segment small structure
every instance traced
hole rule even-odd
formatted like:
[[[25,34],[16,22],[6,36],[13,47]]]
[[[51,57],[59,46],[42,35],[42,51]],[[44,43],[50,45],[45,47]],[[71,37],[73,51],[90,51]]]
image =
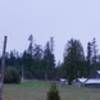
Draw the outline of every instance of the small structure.
[[[79,87],[80,87],[84,86],[85,82],[87,79],[88,78],[79,78],[77,79],[76,79],[74,83]]]
[[[68,83],[66,79],[64,78],[60,78],[59,83],[60,81],[60,85],[64,86],[65,85]]]
[[[98,70],[97,69],[96,78],[100,78],[100,70]]]

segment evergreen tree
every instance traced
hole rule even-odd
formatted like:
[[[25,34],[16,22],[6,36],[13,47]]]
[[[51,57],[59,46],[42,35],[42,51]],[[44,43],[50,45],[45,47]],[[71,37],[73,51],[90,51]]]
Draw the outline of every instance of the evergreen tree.
[[[97,49],[96,40],[97,39],[93,38],[92,43],[92,63],[95,64],[96,64],[97,58]]]
[[[16,64],[16,56],[14,51],[12,51],[10,52],[9,61],[9,65],[11,66],[15,66]]]
[[[44,75],[44,68],[42,64],[43,59],[42,61],[43,57],[43,51],[41,47],[41,45],[37,45],[36,43],[34,50],[34,55],[33,60],[34,58],[34,64],[33,64],[35,76],[37,79],[43,79]]]
[[[92,64],[91,73],[91,77],[97,77],[95,76],[98,69],[97,58],[97,52],[98,54],[97,47],[96,40],[97,39],[93,38],[92,43]]]
[[[34,78],[35,74],[34,76],[34,65],[33,67],[34,61],[33,57],[34,53],[34,44],[33,46],[34,42],[34,39],[32,34],[31,34],[28,39],[29,43],[28,49],[24,51],[22,58],[22,67],[24,68],[22,68],[24,72],[24,76],[27,78]]]
[[[44,57],[43,57],[44,67],[45,67],[45,70],[44,70],[45,71],[45,75],[44,76],[45,76],[45,79],[52,79],[54,77],[54,71],[55,71],[55,57],[54,57],[53,51],[51,51],[51,48],[53,48],[53,47],[50,47],[50,42],[47,42],[45,50],[44,50]],[[53,49],[52,50],[53,50]]]
[[[34,40],[33,35],[31,34],[28,39],[29,40],[29,44],[27,52],[32,56],[33,54],[34,45],[33,47]]]
[[[83,64],[84,60],[84,53],[83,48],[80,42],[80,41],[72,39],[68,42],[67,47],[67,48],[64,55],[64,66],[66,70],[66,74],[68,79],[69,85],[73,83],[71,82],[78,77],[81,77],[83,74],[84,68]]]
[[[33,66],[32,68],[33,62],[32,57],[29,53],[28,54],[25,50],[22,57],[22,68],[23,66],[22,70],[24,74],[24,77],[27,78],[33,78]]]
[[[91,62],[92,58],[92,46],[91,42],[88,42],[87,51],[87,71],[86,69],[87,73],[87,77],[89,77],[91,72],[91,68],[92,60]]]
[[[52,84],[49,91],[48,90],[47,96],[47,100],[60,100],[61,99],[59,93],[59,91],[56,85],[57,84]]]

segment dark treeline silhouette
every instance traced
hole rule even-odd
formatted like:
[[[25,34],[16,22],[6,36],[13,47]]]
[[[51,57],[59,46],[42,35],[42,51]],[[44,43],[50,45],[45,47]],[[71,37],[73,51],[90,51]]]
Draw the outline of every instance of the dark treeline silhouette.
[[[96,74],[95,74],[97,70],[100,70],[100,56],[98,53],[97,47],[96,40],[94,37],[93,40],[88,42],[87,45],[87,52],[86,57],[84,53],[83,47],[80,41],[75,39],[70,39],[66,45],[66,47],[64,51],[64,59],[62,63],[55,64],[54,45],[54,39],[52,36],[50,39],[46,44],[44,49],[40,44],[35,43],[34,39],[32,35],[30,35],[28,39],[29,45],[21,54],[14,50],[9,53],[6,53],[6,60],[5,79],[5,83],[19,83],[21,79],[30,79],[49,80],[56,80],[60,78],[67,78],[69,84],[72,84],[73,80],[79,77],[96,77]],[[1,62],[1,57],[0,59],[0,64]]]
[[[92,41],[88,42],[87,47],[87,52],[86,57],[84,53],[83,47],[80,41],[78,40],[73,39],[69,40],[66,46],[65,52],[64,55],[64,60],[63,62],[58,69],[60,74],[60,77],[64,77],[68,79],[69,86],[71,83],[72,85],[73,80],[79,78],[85,77],[86,78],[96,78],[97,76],[97,70],[100,70],[100,54],[99,56],[97,47],[96,40],[94,37]]]
[[[9,53],[7,51],[6,56],[6,61],[5,78],[5,83],[12,83],[12,82],[16,83],[20,82],[20,79],[32,79],[49,80],[54,80],[56,76],[55,77],[56,73],[55,75],[56,70],[55,63],[55,58],[53,50],[54,50],[54,40],[52,36],[49,41],[48,40],[45,46],[45,48],[41,48],[43,47],[41,45],[34,42],[34,39],[32,35],[30,35],[28,39],[29,45],[26,50],[24,50],[21,54],[19,53],[15,50],[14,50]],[[1,57],[0,59],[1,61]]]

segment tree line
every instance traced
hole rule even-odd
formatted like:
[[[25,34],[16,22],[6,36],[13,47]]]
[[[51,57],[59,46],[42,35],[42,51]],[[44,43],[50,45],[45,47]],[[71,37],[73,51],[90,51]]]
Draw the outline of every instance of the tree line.
[[[63,62],[58,69],[60,73],[61,77],[64,77],[68,79],[69,86],[71,83],[72,85],[73,80],[75,79],[84,77],[85,78],[96,78],[97,76],[97,70],[100,70],[100,54],[99,56],[97,47],[96,40],[94,37],[93,40],[88,42],[87,45],[87,53],[85,57],[85,55],[83,47],[80,41],[75,39],[73,39],[69,40],[67,44],[66,43],[66,47],[64,55],[64,60]]]
[[[6,61],[5,78],[5,82],[11,83],[12,81],[17,83],[18,82],[19,82],[21,78],[27,79],[31,79],[48,80],[56,80],[60,78],[67,78],[69,84],[72,84],[73,80],[79,77],[96,77],[96,74],[95,74],[97,70],[100,70],[100,56],[98,53],[97,45],[96,40],[94,37],[93,40],[88,42],[87,45],[87,53],[85,57],[85,55],[83,47],[80,41],[75,39],[70,39],[66,45],[66,47],[64,51],[64,58],[63,62],[56,65],[55,61],[54,48],[54,38],[52,37],[48,40],[44,48],[39,44],[35,43],[33,35],[30,35],[28,39],[29,44],[26,50],[22,51],[24,52],[20,54],[15,50],[11,51],[10,53],[6,53]],[[1,56],[0,58],[0,63],[1,61]]]

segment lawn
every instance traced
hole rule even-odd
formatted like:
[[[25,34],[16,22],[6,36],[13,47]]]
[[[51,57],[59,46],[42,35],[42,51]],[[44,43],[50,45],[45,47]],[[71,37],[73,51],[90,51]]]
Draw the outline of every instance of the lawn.
[[[46,100],[46,94],[49,89],[50,85],[48,82],[33,82],[31,83],[25,83],[18,85],[5,85],[4,96],[4,100]],[[62,100],[100,100],[100,89],[90,88],[79,88],[75,86],[65,86],[63,87],[59,86],[60,95]]]

